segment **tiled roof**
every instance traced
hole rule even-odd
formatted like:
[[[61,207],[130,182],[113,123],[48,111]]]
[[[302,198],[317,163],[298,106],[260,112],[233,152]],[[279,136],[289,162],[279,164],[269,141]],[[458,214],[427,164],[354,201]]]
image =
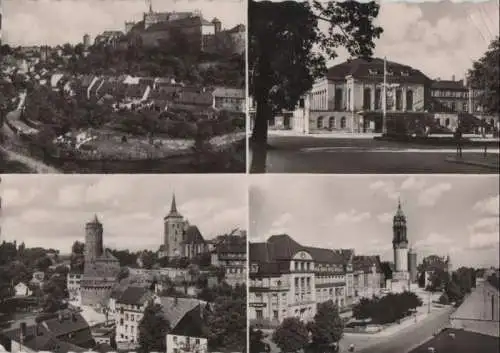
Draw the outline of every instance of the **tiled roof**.
[[[297,252],[301,250],[306,250],[303,246],[298,243],[287,234],[280,235],[274,235],[269,238],[267,242],[269,246],[267,247],[270,259],[275,260],[287,260],[292,258]]]
[[[213,99],[213,95],[209,92],[189,92],[184,90],[174,98],[173,102],[177,104],[194,105],[199,105],[208,106],[212,105]]]
[[[245,32],[245,25],[241,24],[240,24],[226,31],[228,33],[236,33]]]
[[[350,75],[356,78],[362,78],[371,77],[379,79],[383,79],[384,64],[384,60],[380,58],[376,58],[366,59],[358,58],[343,62],[328,69],[326,77],[332,80],[343,80]],[[428,82],[430,79],[420,71],[409,66],[394,62],[387,61],[387,71],[393,73],[393,75],[387,77],[389,81],[404,77],[404,82],[421,83]],[[403,76],[407,74],[409,76]]]
[[[126,289],[117,300],[117,303],[128,305],[142,305],[148,300],[152,298],[151,292],[147,289],[142,287],[133,287],[131,286]]]
[[[170,322],[171,330],[173,330],[186,314],[205,303],[197,299],[187,298],[161,297],[159,297],[162,306],[162,310],[164,315],[166,319]]]
[[[203,21],[200,17],[189,17],[187,18],[183,18],[166,22],[162,22],[153,24],[146,29],[146,32],[166,31],[174,28],[197,27],[202,25]]]
[[[198,227],[194,226],[189,226],[185,232],[183,243],[196,244],[203,244],[205,243],[204,239],[199,230]]]
[[[433,80],[431,84],[431,89],[437,89],[458,90],[467,90],[467,89],[464,85],[464,84],[463,80],[456,81],[454,80]]]
[[[374,264],[378,273],[382,272],[380,263],[380,259],[378,255],[376,256],[354,256],[353,261],[353,265],[354,271],[363,271],[364,273],[368,273],[372,272],[372,268]]]
[[[312,247],[305,247],[305,250],[309,252],[313,258],[315,262],[324,263],[341,264],[343,263],[343,259],[342,255],[338,252],[332,251],[334,250]]]
[[[218,97],[237,98],[244,99],[245,97],[245,90],[243,89],[227,88],[219,87],[214,90],[212,94],[214,97]]]

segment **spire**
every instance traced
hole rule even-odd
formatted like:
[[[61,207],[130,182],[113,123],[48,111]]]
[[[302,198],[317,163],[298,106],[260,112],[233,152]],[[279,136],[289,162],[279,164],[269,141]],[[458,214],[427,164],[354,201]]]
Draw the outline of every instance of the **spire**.
[[[96,213],[95,215],[94,213],[94,218],[92,222],[92,223],[96,224],[100,224],[99,220]]]
[[[173,193],[171,205],[170,213],[177,213],[176,202],[175,197],[175,193]]]

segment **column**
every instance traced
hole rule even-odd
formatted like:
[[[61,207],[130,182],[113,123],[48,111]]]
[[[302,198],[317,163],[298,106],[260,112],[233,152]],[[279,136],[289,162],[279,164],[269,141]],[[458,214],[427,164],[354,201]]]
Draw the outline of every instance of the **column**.
[[[402,90],[402,105],[403,111],[407,112],[407,98],[406,100],[407,94],[407,88],[405,85]]]
[[[370,110],[374,111],[375,109],[375,98],[376,84],[372,84],[371,87],[371,100],[370,105],[371,109]]]

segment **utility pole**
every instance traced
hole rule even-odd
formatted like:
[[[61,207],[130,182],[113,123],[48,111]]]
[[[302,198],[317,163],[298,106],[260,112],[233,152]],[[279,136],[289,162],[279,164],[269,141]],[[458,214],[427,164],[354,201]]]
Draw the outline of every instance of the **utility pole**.
[[[431,311],[431,292],[429,292],[428,301],[428,313],[432,312]]]
[[[383,115],[382,120],[383,118],[382,125],[383,123],[382,130],[383,135],[387,134],[387,123],[386,119],[387,103],[387,68],[386,57],[384,57],[384,63],[383,84],[383,95],[382,99],[383,109]]]
[[[493,293],[491,296],[491,305],[492,321],[496,320],[495,319],[494,316],[495,312],[494,307],[494,302],[495,296]]]

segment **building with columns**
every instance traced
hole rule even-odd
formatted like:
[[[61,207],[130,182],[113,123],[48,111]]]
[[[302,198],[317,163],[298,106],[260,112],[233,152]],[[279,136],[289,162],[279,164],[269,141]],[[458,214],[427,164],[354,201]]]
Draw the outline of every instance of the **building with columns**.
[[[297,317],[305,321],[311,321],[316,313],[317,303],[331,300],[341,308],[346,307],[346,273],[344,269],[345,259],[340,251],[304,246],[298,243],[287,234],[271,236],[265,243],[249,243],[249,284],[248,316],[251,323],[271,325],[276,326],[286,317]]]
[[[329,69],[326,76],[316,81],[310,91],[300,103],[290,120],[291,128],[304,133],[316,133],[336,131],[351,132],[382,132],[382,126],[384,67],[384,59],[374,58],[370,60],[362,59],[348,60]],[[412,67],[387,60],[387,83],[391,88],[387,90],[387,120],[408,117],[425,119],[429,100],[429,85],[431,80],[420,71]]]

